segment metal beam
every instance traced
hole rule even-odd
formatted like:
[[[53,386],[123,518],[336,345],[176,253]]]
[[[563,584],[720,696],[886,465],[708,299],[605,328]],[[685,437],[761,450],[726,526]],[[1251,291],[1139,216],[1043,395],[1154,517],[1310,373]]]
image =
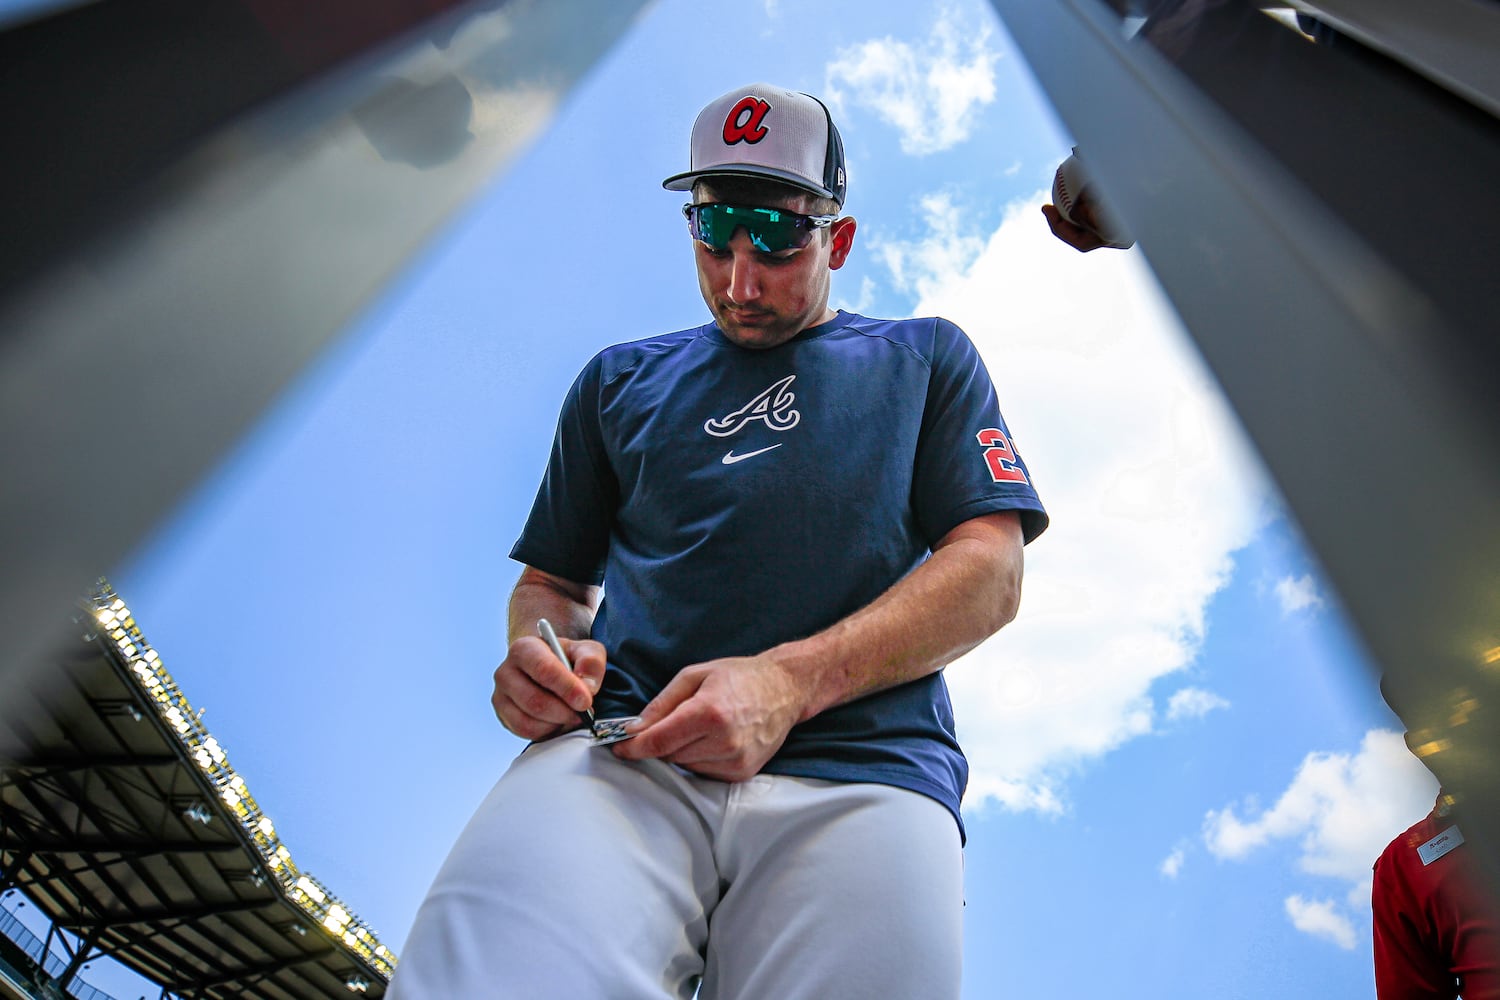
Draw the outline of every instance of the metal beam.
[[[94,857],[109,856],[125,860],[136,860],[147,857],[172,854],[219,854],[239,852],[244,849],[238,842],[217,844],[188,840],[118,840],[103,836],[71,836],[50,832],[23,840],[13,840],[8,837],[0,841],[0,850],[20,851],[24,850],[42,854],[76,854]]]
[[[273,962],[231,970],[218,979],[168,983],[164,987],[177,994],[196,993],[222,986],[240,984],[247,981],[274,975],[279,972],[320,961],[336,951],[331,945],[312,952]],[[383,982],[382,978],[372,970],[371,975]]]
[[[179,765],[188,766],[181,758],[171,754],[128,754],[124,755],[94,755],[65,758],[53,756],[34,757],[23,760],[0,760],[0,787],[22,781],[39,781],[83,770],[162,767]]]
[[[1500,347],[1493,335],[1496,298],[1489,241],[1500,224],[1500,191],[1485,185],[1466,191],[1460,226],[1432,205],[1456,163],[1477,177],[1500,176],[1500,123],[1465,97],[1345,37],[1317,46],[1243,3],[1203,4],[1196,20],[1181,9],[1171,37],[1145,29],[1129,38],[1119,17],[1098,0],[991,0],[1143,251],[1255,443],[1386,680],[1403,692],[1408,728],[1428,731],[1433,751],[1423,760],[1449,789],[1465,795],[1481,852],[1495,861],[1500,843],[1500,719],[1500,400],[1491,383]]]
[[[70,954],[70,959],[62,973],[55,978],[66,994],[84,964],[94,957],[94,947],[102,929],[97,927],[90,931],[88,935],[82,938],[78,947],[72,948],[65,938],[60,938],[66,951]]]
[[[1500,114],[1500,60],[1495,59],[1500,47],[1500,6],[1486,0],[1425,0],[1417,5],[1405,0],[1287,0],[1289,5],[1382,52],[1470,100],[1493,114]]]
[[[0,466],[8,470],[0,507],[0,633],[7,637],[7,670],[24,669],[41,679],[41,660],[62,634],[66,610],[89,582],[113,568],[203,476],[292,378],[379,293],[382,287],[481,186],[530,145],[576,81],[630,27],[646,0],[514,0],[463,4],[394,41],[377,40],[350,53],[332,68],[264,98],[248,114],[244,95],[224,108],[205,108],[181,134],[166,138],[126,179],[85,177],[95,190],[120,196],[83,216],[77,241],[31,268],[26,241],[51,238],[46,218],[9,231],[7,254],[27,265],[27,281],[0,290]],[[165,16],[221,17],[239,5],[105,1],[0,34],[8,81],[23,62],[41,73],[61,73],[56,86],[3,94],[3,115],[36,115],[37,100],[75,101],[53,104],[43,124],[54,132],[91,118],[103,90],[111,99],[154,66],[173,66],[186,57],[219,73],[213,45],[233,46],[264,24],[198,38],[188,31],[171,65],[161,62],[156,24],[123,19],[101,56],[132,60],[140,74],[121,73],[102,88],[86,91],[72,78],[90,63],[72,57],[80,39],[55,28],[145,7]],[[197,97],[198,79],[190,75],[150,77],[158,91],[107,123],[113,135],[129,136]],[[273,36],[270,58],[292,58],[317,32],[291,30]],[[356,37],[372,15],[356,1],[326,17]],[[8,217],[50,184],[4,184]],[[117,159],[112,148],[94,149],[89,168],[108,175]],[[24,154],[6,158],[5,177],[37,162]],[[94,134],[58,137],[59,148],[96,140]],[[252,73],[267,62],[236,51]]]
[[[120,930],[130,928],[148,929],[164,925],[163,929],[169,929],[176,926],[226,914],[248,912],[280,905],[280,899],[273,895],[261,900],[239,900],[188,908],[172,908],[164,907],[153,910],[143,910],[129,916],[78,922],[60,921],[61,925],[79,934],[100,929]]]
[[[31,883],[38,891],[38,906],[53,920],[68,910],[54,896],[54,883],[60,883],[67,888],[78,906],[96,911],[98,901],[95,893],[88,891],[76,876],[83,873],[71,871],[65,862],[60,871],[50,873],[45,881],[33,872]],[[46,822],[49,827],[39,827],[28,821],[20,825],[28,828],[20,847],[34,855],[38,850],[35,844],[68,827],[54,809],[51,802],[41,797],[31,785],[19,786],[20,794],[27,799],[38,818]],[[129,896],[106,867],[90,872],[106,885],[113,898],[129,905]],[[12,807],[0,808],[0,818],[10,817],[4,826],[24,817]],[[34,859],[45,864],[50,868],[56,863],[55,856],[48,857],[42,848],[43,858]],[[11,831],[7,828],[0,832],[0,839],[8,840]],[[50,908],[41,905],[42,896],[52,903]]]

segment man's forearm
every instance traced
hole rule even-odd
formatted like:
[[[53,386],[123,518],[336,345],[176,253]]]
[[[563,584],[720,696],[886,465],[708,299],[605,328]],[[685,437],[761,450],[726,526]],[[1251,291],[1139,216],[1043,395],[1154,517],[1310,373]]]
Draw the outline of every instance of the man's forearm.
[[[536,623],[539,618],[547,618],[559,636],[571,639],[588,639],[598,603],[599,588],[563,579],[526,566],[514,587],[508,606],[508,641],[513,642],[520,637],[536,635]]]
[[[494,672],[494,691],[490,700],[498,718],[512,733],[529,740],[542,740],[578,726],[582,714],[590,709],[593,695],[598,691],[606,668],[604,649],[587,638],[599,596],[599,588],[573,582],[525,567],[512,593],[508,611],[509,642],[505,658]],[[562,658],[537,635],[537,620],[546,617],[562,641]]]
[[[1006,512],[965,521],[941,540],[930,557],[871,604],[812,637],[776,646],[765,655],[781,663],[797,679],[805,694],[803,721],[829,708],[932,673],[972,649],[1013,619],[1019,604],[1023,563],[1023,541],[1018,514]]]

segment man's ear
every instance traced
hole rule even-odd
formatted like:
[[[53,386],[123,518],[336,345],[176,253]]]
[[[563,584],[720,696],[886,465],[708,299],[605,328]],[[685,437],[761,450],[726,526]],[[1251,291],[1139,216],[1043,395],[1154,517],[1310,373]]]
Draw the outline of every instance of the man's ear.
[[[830,235],[831,248],[829,266],[833,271],[842,267],[852,249],[857,225],[856,221],[851,215],[839,219],[832,223]]]

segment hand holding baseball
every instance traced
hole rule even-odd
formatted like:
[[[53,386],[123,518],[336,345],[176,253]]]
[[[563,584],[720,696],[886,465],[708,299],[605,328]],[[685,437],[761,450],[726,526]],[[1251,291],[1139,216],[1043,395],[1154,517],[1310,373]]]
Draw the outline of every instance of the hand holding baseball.
[[[1043,212],[1054,235],[1081,252],[1088,252],[1101,247],[1128,249],[1134,245],[1133,239],[1123,224],[1104,203],[1077,154],[1076,146],[1072,154],[1056,169],[1052,189],[1053,204],[1043,205]]]

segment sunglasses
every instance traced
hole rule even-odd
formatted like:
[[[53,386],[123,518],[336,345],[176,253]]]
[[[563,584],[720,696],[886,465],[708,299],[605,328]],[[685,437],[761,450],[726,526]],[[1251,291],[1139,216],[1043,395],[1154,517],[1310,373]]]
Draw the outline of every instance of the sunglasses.
[[[744,228],[753,245],[760,251],[769,253],[806,246],[817,229],[825,228],[837,219],[836,215],[810,216],[784,210],[711,203],[684,205],[683,210],[692,237],[716,250],[726,250],[736,229]]]

